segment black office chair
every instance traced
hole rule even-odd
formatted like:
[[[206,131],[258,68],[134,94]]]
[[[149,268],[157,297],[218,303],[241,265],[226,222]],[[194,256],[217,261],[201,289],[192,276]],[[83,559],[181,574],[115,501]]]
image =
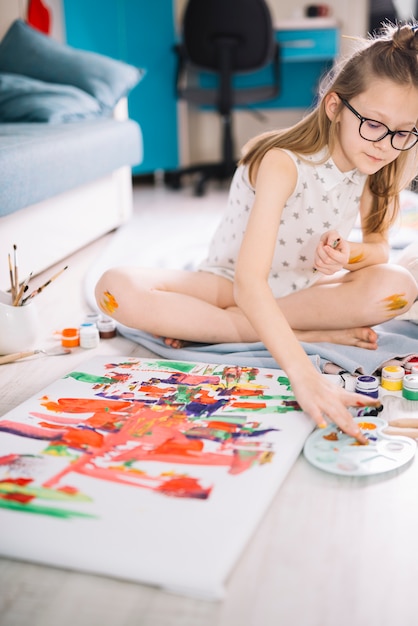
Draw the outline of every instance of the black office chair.
[[[189,0],[184,13],[182,27],[182,41],[175,48],[178,58],[176,89],[178,97],[198,106],[208,105],[215,107],[220,116],[222,125],[222,160],[217,163],[204,163],[164,173],[166,183],[173,188],[180,188],[182,176],[198,174],[195,190],[196,195],[203,195],[206,182],[211,179],[225,180],[231,177],[236,167],[232,125],[232,110],[238,106],[255,104],[275,98],[279,92],[279,47],[275,39],[271,16],[265,0]],[[266,66],[272,66],[268,84],[258,86],[238,88],[234,87],[234,76],[255,71]],[[202,72],[212,73],[217,79],[214,87],[205,87]]]

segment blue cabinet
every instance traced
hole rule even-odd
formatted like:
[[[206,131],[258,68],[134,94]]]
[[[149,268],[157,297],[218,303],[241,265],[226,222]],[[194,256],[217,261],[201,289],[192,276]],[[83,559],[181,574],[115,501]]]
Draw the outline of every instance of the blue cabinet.
[[[67,43],[75,47],[100,53],[118,59],[145,69],[146,73],[139,85],[130,93],[128,100],[130,117],[138,122],[142,129],[144,145],[144,158],[141,164],[133,168],[133,174],[145,174],[160,169],[168,170],[175,169],[179,164],[177,117],[177,105],[175,91],[175,83],[176,59],[173,50],[175,39],[173,4],[172,0],[162,0],[145,2],[134,0],[63,0],[66,36]]]

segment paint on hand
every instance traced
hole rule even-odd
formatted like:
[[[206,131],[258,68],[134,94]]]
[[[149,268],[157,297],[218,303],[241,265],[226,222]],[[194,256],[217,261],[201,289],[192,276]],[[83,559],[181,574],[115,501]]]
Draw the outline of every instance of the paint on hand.
[[[394,294],[387,297],[382,301],[386,303],[385,308],[389,311],[398,311],[404,308],[409,304],[405,297],[404,293],[401,294]]]
[[[101,308],[106,312],[112,315],[119,306],[115,298],[109,291],[105,291],[101,300],[100,303]]]
[[[350,257],[348,262],[349,264],[353,264],[361,262],[364,258],[364,254],[362,253],[360,253],[351,257]]]

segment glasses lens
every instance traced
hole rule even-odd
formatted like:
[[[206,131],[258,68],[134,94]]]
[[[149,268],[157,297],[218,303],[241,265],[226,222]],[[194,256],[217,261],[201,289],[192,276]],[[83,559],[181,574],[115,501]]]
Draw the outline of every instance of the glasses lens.
[[[399,150],[406,150],[410,148],[417,142],[418,138],[415,134],[407,131],[400,131],[392,136],[392,143],[393,147]]]
[[[366,119],[361,122],[360,127],[360,135],[365,139],[371,141],[378,141],[384,138],[388,133],[388,127],[382,123],[368,119]]]
[[[381,140],[391,132],[385,124],[369,119],[364,119],[360,125],[360,134],[362,138],[372,142],[376,142]],[[418,139],[417,135],[409,131],[398,131],[398,132],[391,134],[391,141],[394,148],[398,150],[406,150],[411,148],[417,143]]]

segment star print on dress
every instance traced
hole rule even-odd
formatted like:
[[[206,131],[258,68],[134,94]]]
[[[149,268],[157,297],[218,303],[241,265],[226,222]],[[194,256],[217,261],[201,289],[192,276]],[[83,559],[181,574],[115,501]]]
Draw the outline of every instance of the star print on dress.
[[[329,230],[337,230],[342,238],[347,238],[357,218],[360,198],[367,177],[356,170],[344,173],[340,171],[324,150],[301,159],[291,152],[286,150],[298,170],[298,179],[293,193],[287,200],[283,208],[269,275],[269,284],[275,297],[280,297],[314,284],[322,273],[312,271],[316,249],[323,233]],[[233,281],[236,262],[246,229],[250,212],[254,202],[255,192],[248,179],[248,167],[240,165],[234,174],[224,218],[215,233],[206,258],[198,268],[220,274]]]

